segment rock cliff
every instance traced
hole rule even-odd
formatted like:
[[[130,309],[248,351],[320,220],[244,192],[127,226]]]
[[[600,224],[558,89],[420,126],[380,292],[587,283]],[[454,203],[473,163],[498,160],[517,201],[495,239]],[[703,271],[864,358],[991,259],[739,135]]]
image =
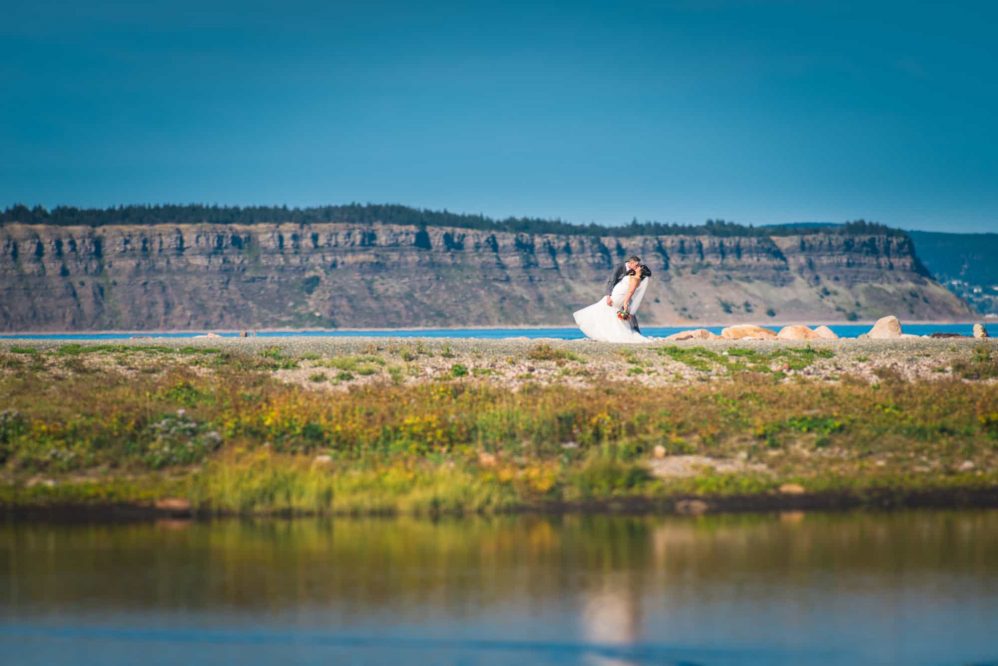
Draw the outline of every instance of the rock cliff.
[[[7,331],[224,329],[303,327],[409,327],[523,325],[572,325],[571,312],[598,299],[612,267],[630,253],[638,253],[654,272],[642,311],[642,324],[670,324],[874,319],[889,313],[910,320],[969,318],[968,306],[932,280],[915,256],[910,239],[903,235],[849,235],[815,231],[796,235],[750,236],[673,235],[624,237],[514,233],[385,224],[175,224],[76,226],[9,223],[0,226],[0,329]]]

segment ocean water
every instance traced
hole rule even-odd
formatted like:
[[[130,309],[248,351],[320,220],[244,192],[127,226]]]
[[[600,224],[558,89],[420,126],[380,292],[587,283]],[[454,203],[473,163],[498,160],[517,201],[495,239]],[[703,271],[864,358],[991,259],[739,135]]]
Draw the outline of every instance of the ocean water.
[[[450,328],[428,329],[286,330],[260,330],[253,333],[258,337],[360,337],[437,338],[466,339],[547,338],[569,340],[585,338],[580,330],[574,327],[533,327],[529,328]],[[138,332],[102,332],[15,334],[0,335],[0,339],[69,340],[117,340],[141,338],[190,338],[206,334],[206,331],[167,332],[144,331]],[[972,336],[973,322],[966,323],[914,324],[903,325],[903,332],[916,335],[927,335],[938,332]],[[702,327],[719,334],[725,326],[703,326],[692,324],[684,327],[664,327],[648,326],[642,328],[643,334],[654,337],[664,337],[685,330]],[[855,338],[870,330],[870,325],[834,324],[828,326],[841,338]],[[216,332],[223,337],[238,337],[240,332]],[[779,326],[771,326],[775,331]]]

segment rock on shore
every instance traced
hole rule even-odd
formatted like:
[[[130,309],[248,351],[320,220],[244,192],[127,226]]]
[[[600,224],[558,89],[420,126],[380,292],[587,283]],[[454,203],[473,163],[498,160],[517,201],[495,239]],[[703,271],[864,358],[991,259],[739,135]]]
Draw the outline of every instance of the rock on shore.
[[[771,330],[759,326],[748,324],[741,324],[728,327],[722,330],[721,337],[728,340],[740,340],[744,339],[751,340],[768,340],[777,338],[777,334]]]
[[[777,338],[784,340],[804,340],[817,339],[821,337],[814,331],[808,327],[803,325],[790,325],[782,328],[777,335]]]
[[[687,331],[683,331],[671,335],[665,338],[665,340],[670,341],[700,340],[717,339],[721,337],[706,329],[701,328]]]
[[[902,336],[902,330],[900,322],[896,316],[890,315],[877,320],[869,332],[861,336],[870,339],[894,339]]]
[[[817,327],[814,331],[819,339],[834,340],[839,339],[839,336],[827,326],[822,325]]]

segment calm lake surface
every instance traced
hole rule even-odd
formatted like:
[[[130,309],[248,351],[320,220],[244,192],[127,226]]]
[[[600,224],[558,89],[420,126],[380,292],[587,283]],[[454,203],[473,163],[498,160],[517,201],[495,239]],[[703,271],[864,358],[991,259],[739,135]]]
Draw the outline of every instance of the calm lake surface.
[[[262,330],[254,333],[257,337],[373,337],[484,339],[527,338],[533,339],[544,338],[571,340],[585,338],[577,327],[551,328],[535,328],[455,328],[433,329],[297,330],[272,331]],[[192,338],[208,331],[164,332],[139,332],[106,332],[14,334],[0,335],[0,339],[71,340],[116,340],[138,338]],[[972,336],[973,323],[941,323],[937,324],[903,324],[903,331],[908,334],[927,335],[938,332]],[[697,324],[682,327],[668,327],[642,326],[642,333],[652,337],[664,337],[685,330],[704,327],[719,335],[724,326],[704,326]],[[871,329],[871,324],[836,324],[828,326],[841,338],[855,338]],[[240,332],[218,332],[221,337],[238,337]],[[781,326],[775,325],[768,327],[778,331]]]
[[[439,520],[393,519],[284,520],[99,524],[0,523],[0,662],[7,664],[509,664],[978,664],[998,661],[998,511],[748,515],[701,517],[528,516]]]

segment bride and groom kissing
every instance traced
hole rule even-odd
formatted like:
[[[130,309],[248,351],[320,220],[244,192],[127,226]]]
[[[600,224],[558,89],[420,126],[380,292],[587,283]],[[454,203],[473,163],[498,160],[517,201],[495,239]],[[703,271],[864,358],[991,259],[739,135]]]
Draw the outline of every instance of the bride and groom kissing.
[[[651,272],[647,266],[642,264],[639,257],[631,256],[624,263],[617,266],[607,283],[606,296],[595,303],[574,313],[575,321],[584,334],[591,339],[608,342],[627,342],[631,343],[652,342],[652,339],[641,334],[637,318],[637,313],[648,285]]]

